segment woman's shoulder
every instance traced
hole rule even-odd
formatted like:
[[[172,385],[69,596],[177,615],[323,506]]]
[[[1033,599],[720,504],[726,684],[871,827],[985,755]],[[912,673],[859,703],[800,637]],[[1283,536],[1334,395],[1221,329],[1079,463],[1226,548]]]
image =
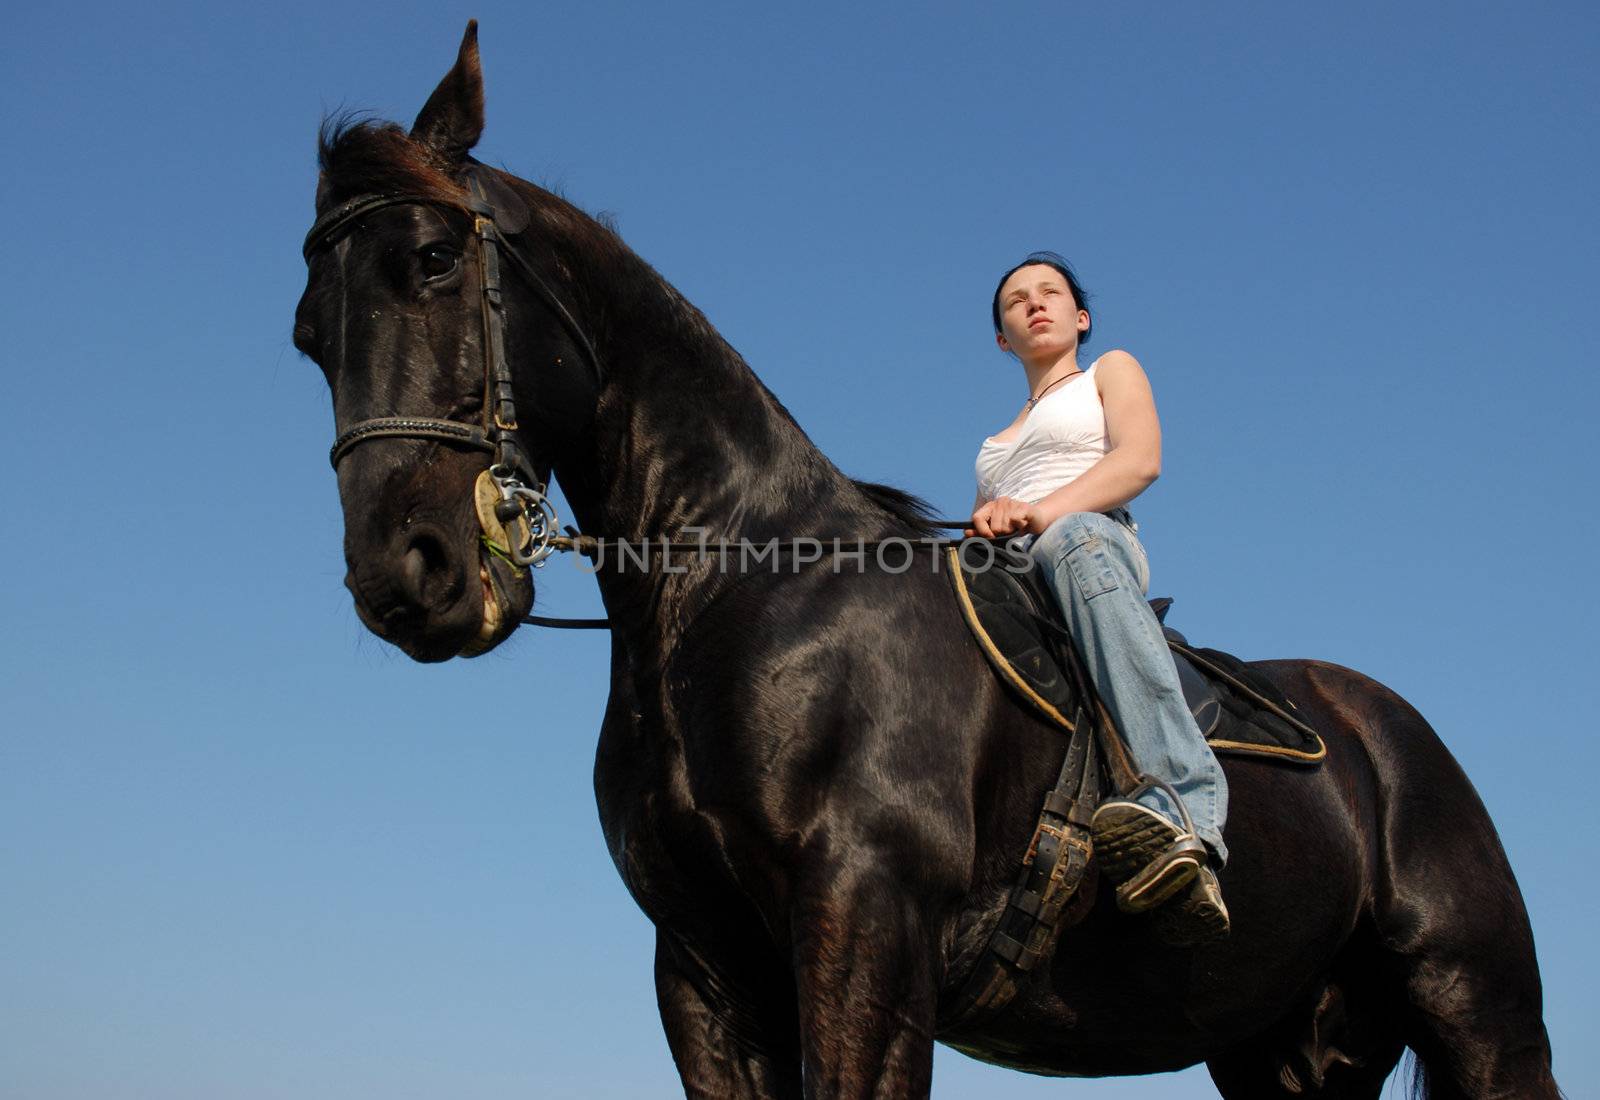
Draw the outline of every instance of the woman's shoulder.
[[[1131,367],[1135,369],[1141,369],[1139,362],[1132,354],[1125,350],[1119,348],[1105,351],[1091,365],[1090,369],[1107,370],[1125,370]]]
[[[1099,356],[1090,367],[1096,378],[1096,387],[1103,392],[1108,384],[1113,385],[1135,379],[1143,381],[1145,377],[1143,369],[1139,362],[1132,354],[1122,349],[1112,349]]]

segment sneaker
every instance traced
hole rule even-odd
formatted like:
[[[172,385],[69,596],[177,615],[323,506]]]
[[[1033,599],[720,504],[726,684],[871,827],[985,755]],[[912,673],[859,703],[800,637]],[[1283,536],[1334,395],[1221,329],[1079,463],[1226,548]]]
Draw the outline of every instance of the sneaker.
[[[1091,822],[1094,847],[1102,871],[1116,886],[1116,901],[1122,912],[1141,913],[1162,903],[1193,882],[1208,857],[1204,844],[1192,833],[1186,833],[1160,813],[1135,802],[1117,799],[1100,805]]]
[[[1179,947],[1191,947],[1221,939],[1230,933],[1230,920],[1217,877],[1209,867],[1202,866],[1185,894],[1181,892],[1151,914],[1156,933],[1166,944]]]

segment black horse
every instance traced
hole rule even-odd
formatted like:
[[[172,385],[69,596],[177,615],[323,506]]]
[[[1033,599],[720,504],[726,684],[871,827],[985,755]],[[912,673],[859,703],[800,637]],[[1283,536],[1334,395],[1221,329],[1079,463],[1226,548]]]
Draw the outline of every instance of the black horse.
[[[926,570],[727,570],[691,556],[673,569],[607,566],[597,577],[613,628],[611,687],[594,777],[602,822],[618,871],[656,927],[659,1010],[687,1093],[694,1098],[926,1096],[936,1037],[982,1059],[1038,1073],[1099,1076],[1165,1072],[1204,1060],[1225,1097],[1374,1097],[1408,1046],[1430,1097],[1555,1097],[1534,946],[1523,902],[1491,822],[1465,775],[1417,711],[1383,686],[1340,666],[1300,660],[1256,664],[1324,734],[1329,756],[1318,770],[1293,770],[1255,759],[1228,759],[1231,937],[1195,950],[1164,947],[1087,878],[1051,966],[997,1015],[953,1027],[939,1020],[998,920],[1064,744],[996,681],[971,639],[942,578]],[[471,161],[484,109],[474,25],[457,58],[408,133],[390,124],[325,125],[308,285],[296,315],[295,344],[325,371],[340,432],[359,426],[338,462],[349,586],[363,622],[419,661],[485,651],[506,637],[532,605],[531,573],[486,548],[475,492],[489,448],[528,485],[556,473],[583,529],[640,540],[702,528],[719,538],[931,536],[926,510],[904,493],[844,477],[703,317],[604,226],[549,192]],[[488,196],[504,236],[505,388],[483,364],[502,336],[485,324],[469,181]],[[501,431],[492,415],[510,395],[522,419]]]

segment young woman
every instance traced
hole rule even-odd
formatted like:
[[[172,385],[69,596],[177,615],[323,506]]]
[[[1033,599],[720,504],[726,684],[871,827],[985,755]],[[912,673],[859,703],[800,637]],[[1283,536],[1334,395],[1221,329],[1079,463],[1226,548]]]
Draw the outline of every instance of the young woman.
[[[1175,943],[1195,943],[1227,933],[1228,917],[1211,864],[1220,867],[1227,855],[1222,833],[1227,801],[1226,779],[1185,704],[1161,628],[1146,602],[1148,564],[1126,505],[1158,477],[1161,460],[1160,427],[1149,381],[1133,355],[1114,349],[1080,370],[1077,353],[1093,328],[1082,289],[1067,262],[1054,253],[1034,253],[1002,276],[991,305],[997,344],[1022,364],[1030,396],[1012,424],[983,443],[976,461],[978,489],[970,530],[983,538],[1028,533],[1035,565],[1046,570],[1097,689],[1149,782],[1128,796],[1103,803],[1091,824],[1100,865],[1117,886],[1117,902],[1126,912],[1157,910],[1160,933]]]

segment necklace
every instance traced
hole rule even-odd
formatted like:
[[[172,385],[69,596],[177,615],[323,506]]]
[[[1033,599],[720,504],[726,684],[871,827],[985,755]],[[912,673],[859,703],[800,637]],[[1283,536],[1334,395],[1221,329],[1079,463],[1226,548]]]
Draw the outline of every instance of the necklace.
[[[1055,380],[1041,390],[1038,395],[1030,398],[1026,404],[1026,411],[1031,412],[1038,403],[1049,391],[1062,382],[1083,373],[1081,370],[1076,370]]]

